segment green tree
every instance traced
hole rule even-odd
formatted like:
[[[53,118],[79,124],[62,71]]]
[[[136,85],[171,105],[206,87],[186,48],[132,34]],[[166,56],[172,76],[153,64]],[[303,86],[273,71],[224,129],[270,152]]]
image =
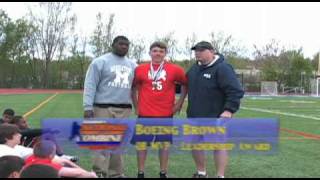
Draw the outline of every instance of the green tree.
[[[146,49],[145,42],[144,44],[144,39],[142,38],[138,38],[136,39],[135,39],[131,41],[128,55],[131,58],[137,59],[136,60],[138,64],[141,62],[144,52],[145,54]]]
[[[273,39],[265,45],[261,47],[254,45],[255,50],[254,54],[256,62],[257,60],[256,66],[258,66],[262,73],[261,74],[261,80],[268,81],[277,81],[279,88],[282,83],[283,83],[285,79],[285,75],[289,73],[289,68],[290,64],[289,59],[285,58],[280,59],[280,53],[285,51],[285,48],[280,46],[279,41]]]
[[[176,54],[179,53],[180,53],[180,51],[177,45],[178,45],[178,41],[179,40],[175,39],[174,35],[174,31],[168,33],[163,37],[155,37],[156,41],[160,41],[166,43],[168,48],[168,52],[167,55],[171,61],[174,61],[176,57]]]
[[[60,45],[65,42],[67,34],[75,18],[75,17],[71,12],[71,2],[40,2],[38,6],[37,10],[31,9],[29,13],[30,17],[30,20],[37,28],[35,35],[36,42],[39,58],[45,61],[43,71],[43,76],[42,83],[45,88],[50,86],[50,64],[52,60],[56,57],[57,52]]]
[[[234,56],[239,56],[244,52],[244,48],[239,45],[232,36],[233,35],[226,35],[223,31],[215,32],[214,31],[209,34],[209,40],[213,46],[214,49],[216,53],[219,53],[223,55],[228,58]]]
[[[281,54],[280,59],[284,56],[289,59],[290,63],[290,68],[285,81],[286,85],[286,86],[295,87],[303,87],[307,90],[309,85],[309,80],[312,75],[312,65],[310,60],[303,57],[302,49],[301,48],[297,50],[290,50]]]
[[[1,11],[0,20],[0,32],[1,36],[0,47],[0,53],[1,61],[8,61],[4,62],[5,66],[1,66],[1,71],[8,72],[4,75],[6,76],[9,83],[9,87],[28,87],[30,83],[29,82],[31,78],[29,74],[30,74],[29,69],[24,67],[30,59],[29,53],[28,52],[29,48],[28,43],[30,37],[33,32],[33,26],[27,21],[23,19],[19,19],[13,22],[5,13],[6,12]]]
[[[93,53],[95,56],[96,57],[100,56],[108,52],[111,52],[112,48],[112,41],[114,37],[115,33],[114,32],[114,20],[115,14],[110,14],[108,19],[106,22],[103,18],[101,13],[99,12],[96,17],[97,21],[97,24],[94,31],[93,35],[91,36],[90,45],[91,45],[93,49]]]
[[[192,52],[191,48],[197,43],[197,37],[195,33],[192,33],[192,35],[187,37],[185,42],[185,46],[184,53],[189,59],[190,60],[194,59],[193,58],[192,56]]]
[[[73,88],[74,87],[75,88],[82,89],[83,87],[85,77],[86,69],[87,69],[89,64],[90,64],[90,59],[87,55],[86,57],[87,52],[88,38],[84,35],[75,34],[73,39],[74,39],[71,50],[72,56],[70,57],[71,61],[71,63],[69,63],[70,77],[72,77],[71,81],[74,82]]]
[[[257,48],[257,46],[254,46],[256,50],[255,53],[256,57],[255,57],[257,61],[260,61],[262,74],[262,80],[269,81],[277,81],[279,88],[284,87],[302,87],[307,90],[309,89],[309,80],[312,75],[312,65],[310,60],[305,58],[302,52],[302,48],[296,49],[287,49],[284,47],[279,45],[279,41],[273,39],[271,41],[261,48]]]
[[[320,72],[320,62],[319,55],[320,53],[316,53],[313,57],[312,62],[312,66],[313,72],[314,70],[316,74],[315,75],[317,75],[317,74],[320,75],[319,72],[320,74],[319,70]]]

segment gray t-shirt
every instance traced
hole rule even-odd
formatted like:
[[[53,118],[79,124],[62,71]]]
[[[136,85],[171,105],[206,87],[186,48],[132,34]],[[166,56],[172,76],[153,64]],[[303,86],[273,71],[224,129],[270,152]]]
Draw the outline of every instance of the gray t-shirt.
[[[104,55],[93,60],[88,69],[87,72],[84,85],[83,104],[85,110],[93,110],[93,103],[102,104],[132,104],[131,93],[131,89],[134,76],[134,71],[137,65],[134,61],[125,57],[120,57],[112,53],[109,53]]]

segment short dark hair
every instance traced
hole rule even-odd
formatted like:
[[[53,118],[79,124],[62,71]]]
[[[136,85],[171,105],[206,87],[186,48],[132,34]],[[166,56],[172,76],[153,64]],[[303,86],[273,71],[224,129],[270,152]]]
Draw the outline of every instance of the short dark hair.
[[[41,140],[40,142],[36,143],[34,147],[33,146],[33,150],[34,156],[41,158],[47,158],[54,154],[55,154],[56,146],[52,141],[46,140]]]
[[[24,160],[22,158],[15,156],[2,156],[4,157],[0,157],[0,178],[7,178],[14,172],[20,172],[20,171],[24,165]]]
[[[14,116],[15,113],[13,109],[7,108],[9,109],[5,109],[3,113],[3,115],[7,114],[6,115]]]
[[[20,178],[59,178],[58,171],[52,167],[47,165],[35,164],[33,165],[32,165],[25,167],[22,171],[20,175]]]
[[[120,35],[122,36],[118,36],[113,39],[112,46],[119,41],[122,40],[129,42],[130,42],[128,38],[125,36]]]
[[[155,41],[157,42],[154,42],[151,44],[149,49],[151,50],[152,48],[157,47],[163,49],[165,49],[166,53],[167,51],[167,44],[163,42],[159,41]]]
[[[14,116],[11,122],[9,123],[14,124],[15,124],[19,123],[22,118],[23,120],[23,116]]]
[[[1,124],[0,127],[0,144],[5,144],[7,141],[7,139],[12,139],[15,134],[20,133],[20,132],[19,128],[15,125],[9,124]]]

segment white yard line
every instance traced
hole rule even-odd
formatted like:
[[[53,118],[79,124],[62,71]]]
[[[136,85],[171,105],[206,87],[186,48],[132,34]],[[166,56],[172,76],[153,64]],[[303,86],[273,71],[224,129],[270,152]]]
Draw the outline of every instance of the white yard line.
[[[261,112],[276,114],[288,116],[297,117],[309,119],[316,120],[316,121],[320,121],[320,118],[318,117],[304,115],[291,113],[283,112],[276,111],[263,109],[257,108],[253,108],[243,107],[242,105],[241,109],[254,111]]]

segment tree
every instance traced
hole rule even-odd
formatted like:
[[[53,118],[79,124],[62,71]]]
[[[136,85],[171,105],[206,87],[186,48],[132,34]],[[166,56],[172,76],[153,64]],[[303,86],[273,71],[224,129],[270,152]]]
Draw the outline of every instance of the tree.
[[[30,81],[31,87],[34,87],[39,88],[40,86],[41,79],[39,78],[41,77],[40,73],[41,61],[39,58],[40,57],[39,52],[37,49],[37,37],[35,36],[36,34],[37,28],[33,25],[31,23],[31,30],[29,35],[26,40],[27,50],[28,61],[29,73],[31,77]]]
[[[29,57],[28,51],[29,47],[28,45],[28,41],[30,37],[33,32],[33,26],[27,21],[23,19],[17,19],[16,21],[12,21],[6,14],[5,12],[1,11],[0,14],[0,32],[1,36],[0,47],[0,57],[1,61],[8,61],[5,66],[1,66],[4,68],[0,71],[4,71],[3,69],[10,69],[10,71],[5,75],[10,82],[10,87],[19,87],[19,85],[22,87],[28,87],[30,77],[29,76],[30,73],[27,68],[24,68],[24,65],[29,61]]]
[[[312,67],[313,69],[316,73],[317,76],[317,73],[319,73],[320,67],[320,62],[319,55],[320,53],[316,53],[313,57],[312,62]],[[318,74],[319,76],[320,74]]]
[[[78,80],[78,88],[82,89],[83,87],[84,80],[85,76],[85,71],[89,63],[88,57],[86,55],[87,51],[87,47],[88,39],[85,35],[81,34],[75,34],[73,39],[74,39],[73,43],[71,47],[71,51],[72,55],[71,59],[73,63],[70,63],[75,66],[71,68],[69,68],[75,70],[73,74],[74,75],[72,80]]]
[[[278,86],[282,85],[285,80],[286,74],[290,73],[289,72],[290,63],[289,59],[285,56],[282,56],[282,58],[280,58],[280,54],[286,51],[284,46],[280,47],[280,42],[274,39],[273,39],[265,45],[260,48],[256,45],[253,45],[255,49],[254,53],[255,59],[256,60],[259,67],[257,68],[261,69],[262,73],[261,75],[261,79],[267,81],[276,81],[278,82]]]
[[[6,34],[5,30],[7,26],[7,24],[11,21],[6,12],[0,9],[0,78],[0,86],[5,87],[7,87],[7,80],[9,77],[9,73],[8,69],[11,65],[11,63],[8,58],[7,55],[4,43],[5,42]]]
[[[6,42],[7,35],[8,31],[7,32],[8,27],[11,22],[11,20],[6,13],[6,12],[0,9],[0,60],[8,60],[7,50],[6,47],[7,47]]]
[[[275,58],[279,56],[281,52],[285,51],[285,49],[282,45],[282,47],[280,47],[280,42],[278,40],[272,39],[267,44],[260,48],[259,49],[257,45],[253,44],[255,50],[253,54],[254,54],[256,60],[263,60],[271,58]]]
[[[0,9],[0,45],[2,45],[6,36],[5,28],[9,25],[8,24],[11,20],[6,13],[6,12]]]
[[[160,41],[166,43],[168,48],[168,52],[167,54],[171,61],[174,61],[175,59],[176,53],[180,53],[180,52],[177,46],[178,42],[177,39],[174,38],[174,33],[173,31],[168,33],[162,38],[156,37],[156,41]]]
[[[227,57],[236,56],[240,55],[244,50],[244,48],[240,47],[235,41],[231,35],[226,35],[222,32],[221,31],[217,33],[215,32],[211,32],[209,35],[211,44],[212,44],[214,49],[216,53],[218,53],[222,54]]]
[[[96,17],[97,19],[97,24],[94,31],[93,35],[91,37],[90,44],[93,48],[93,54],[97,57],[102,55],[108,52],[111,52],[112,48],[112,42],[115,34],[114,31],[114,19],[115,15],[114,14],[110,14],[108,19],[106,22],[103,18],[101,13],[99,12]]]
[[[141,62],[144,52],[145,54],[146,47],[144,41],[144,39],[140,38],[141,39],[132,40],[130,44],[130,47],[128,55],[131,59],[132,58],[136,59],[138,64]]]
[[[299,48],[301,49],[287,51],[281,54],[280,57],[281,59],[284,55],[285,56],[289,59],[290,59],[290,68],[285,81],[286,85],[292,87],[304,87],[307,89],[309,85],[309,82],[308,84],[310,78],[305,78],[307,77],[311,77],[312,75],[312,65],[310,60],[309,59],[305,59],[302,52],[302,48]]]
[[[184,54],[190,59],[188,60],[192,60],[193,59],[192,55],[192,51],[191,48],[196,44],[197,40],[196,34],[194,33],[193,32],[190,38],[189,35],[186,39],[185,43],[185,47]]]
[[[34,9],[30,9],[29,13],[31,22],[38,28],[35,34],[37,47],[36,49],[41,57],[38,57],[46,62],[44,64],[43,87],[46,88],[49,86],[50,75],[49,68],[51,62],[56,55],[57,50],[61,44],[65,43],[67,32],[70,28],[71,22],[74,21],[75,17],[71,12],[71,2],[40,2],[38,8],[39,10],[35,11]]]
[[[308,80],[312,75],[312,70],[311,61],[303,57],[302,48],[296,49],[287,49],[283,46],[281,47],[279,42],[273,39],[261,48],[259,49],[255,44],[255,59],[260,62],[262,74],[262,80],[271,81],[277,81],[279,87],[303,87],[308,90]]]

